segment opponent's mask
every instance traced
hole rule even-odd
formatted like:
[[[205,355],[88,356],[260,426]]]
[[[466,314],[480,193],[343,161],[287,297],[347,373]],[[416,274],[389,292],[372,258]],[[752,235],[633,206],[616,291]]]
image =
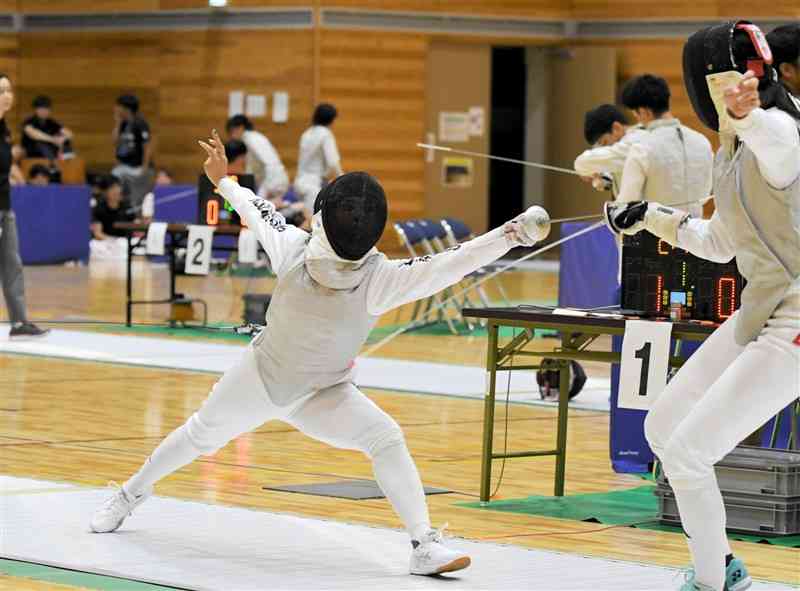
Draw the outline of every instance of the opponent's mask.
[[[387,220],[387,203],[383,189],[377,180],[366,172],[351,172],[337,178],[322,189],[315,200],[314,213],[321,212],[325,233],[331,246],[338,256],[348,260],[358,260],[368,253],[381,237]]]
[[[705,28],[690,36],[683,48],[683,76],[688,95],[697,115],[706,126],[717,132],[724,133],[728,130],[728,118],[723,96],[726,89],[736,84],[748,70],[752,70],[759,79],[759,90],[764,101],[764,93],[778,85],[777,74],[772,66],[772,54],[763,32],[751,22],[739,20]]]

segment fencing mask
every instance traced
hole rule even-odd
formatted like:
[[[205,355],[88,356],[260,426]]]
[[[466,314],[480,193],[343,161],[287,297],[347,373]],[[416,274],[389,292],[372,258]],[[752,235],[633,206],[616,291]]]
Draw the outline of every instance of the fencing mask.
[[[726,89],[735,84],[748,70],[752,70],[759,79],[759,90],[763,108],[777,106],[797,117],[800,115],[784,88],[778,81],[777,73],[772,66],[772,53],[764,35],[757,25],[741,20],[728,22],[703,29],[690,36],[683,48],[683,76],[688,95],[697,115],[706,126],[715,131],[725,134],[730,131],[729,120],[723,97]]]
[[[331,246],[338,256],[348,260],[358,260],[368,253],[381,237],[387,220],[387,203],[383,189],[377,180],[366,172],[352,172],[340,176],[322,189],[315,200],[314,213],[321,212],[325,233]]]

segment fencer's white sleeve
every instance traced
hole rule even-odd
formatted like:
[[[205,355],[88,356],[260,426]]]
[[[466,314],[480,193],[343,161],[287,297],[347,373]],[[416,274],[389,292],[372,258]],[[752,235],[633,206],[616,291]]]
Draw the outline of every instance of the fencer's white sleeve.
[[[778,189],[786,188],[800,176],[800,135],[795,121],[788,113],[776,108],[766,110],[757,108],[740,120],[729,118],[739,138],[750,147],[757,159],[762,174],[769,184]]]
[[[729,262],[735,255],[735,247],[729,232],[716,212],[715,212],[710,220],[690,218],[678,228],[678,235],[677,246],[699,257],[713,262],[724,263]]]
[[[230,203],[245,222],[248,228],[255,233],[259,242],[263,247],[269,258],[272,269],[279,277],[282,273],[283,266],[288,254],[300,243],[308,241],[308,233],[294,226],[287,224],[284,217],[277,212],[273,204],[267,200],[257,196],[250,189],[241,186],[231,178],[227,177],[220,181],[218,188],[223,197]]]
[[[331,131],[326,128],[327,133],[325,135],[322,141],[322,149],[327,169],[325,173],[333,173],[338,175],[342,172],[341,165],[341,160],[335,137]]]
[[[650,160],[648,150],[643,144],[633,144],[630,148],[628,155],[623,168],[619,192],[617,196],[617,201],[623,202],[638,201],[643,199],[644,185],[645,187]]]
[[[577,157],[574,163],[574,169],[579,174],[586,177],[607,172],[618,175],[622,173],[630,149],[633,144],[624,138],[610,146],[599,147],[587,149]]]
[[[367,293],[368,313],[375,315],[379,315],[399,306],[434,294],[456,283],[472,272],[495,261],[502,256],[513,246],[505,236],[503,228],[500,227],[442,253],[410,259],[400,260],[383,259],[372,277]]]

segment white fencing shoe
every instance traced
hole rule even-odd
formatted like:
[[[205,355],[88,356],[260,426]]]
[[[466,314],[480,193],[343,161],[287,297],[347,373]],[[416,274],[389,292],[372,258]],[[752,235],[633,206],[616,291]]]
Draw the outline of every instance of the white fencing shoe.
[[[410,566],[410,573],[416,575],[433,575],[461,570],[467,568],[471,563],[470,557],[464,553],[448,548],[444,545],[443,534],[446,525],[439,530],[431,530],[420,539],[412,542],[414,548],[411,555]]]
[[[135,497],[128,495],[123,488],[111,482],[109,486],[115,489],[114,494],[109,498],[96,510],[91,519],[90,526],[93,532],[98,533],[108,533],[117,530],[128,516],[131,515],[134,509],[143,502],[152,494],[153,488],[151,487],[141,494]]]

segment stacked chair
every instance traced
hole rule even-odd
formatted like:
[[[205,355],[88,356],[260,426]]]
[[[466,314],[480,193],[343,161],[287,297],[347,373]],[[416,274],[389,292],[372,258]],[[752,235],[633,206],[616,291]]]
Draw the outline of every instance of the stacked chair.
[[[399,240],[412,258],[436,254],[458,245],[462,241],[474,237],[466,223],[450,218],[439,222],[424,219],[395,222],[394,228]],[[427,317],[432,307],[447,302],[444,306],[439,308],[434,319],[438,321],[445,321],[453,334],[458,334],[454,320],[462,319],[460,307],[476,307],[468,294],[474,290],[483,306],[488,307],[489,300],[482,286],[475,284],[483,277],[492,271],[492,267],[486,267],[467,276],[460,284],[444,290],[425,300],[416,302],[412,314],[412,321],[428,319],[428,323],[434,320]],[[508,304],[508,298],[499,279],[495,278],[496,284],[503,300]],[[454,292],[462,293],[458,301],[450,299]],[[466,324],[471,331],[474,325],[469,320]],[[447,310],[455,311],[455,317],[447,314]]]

